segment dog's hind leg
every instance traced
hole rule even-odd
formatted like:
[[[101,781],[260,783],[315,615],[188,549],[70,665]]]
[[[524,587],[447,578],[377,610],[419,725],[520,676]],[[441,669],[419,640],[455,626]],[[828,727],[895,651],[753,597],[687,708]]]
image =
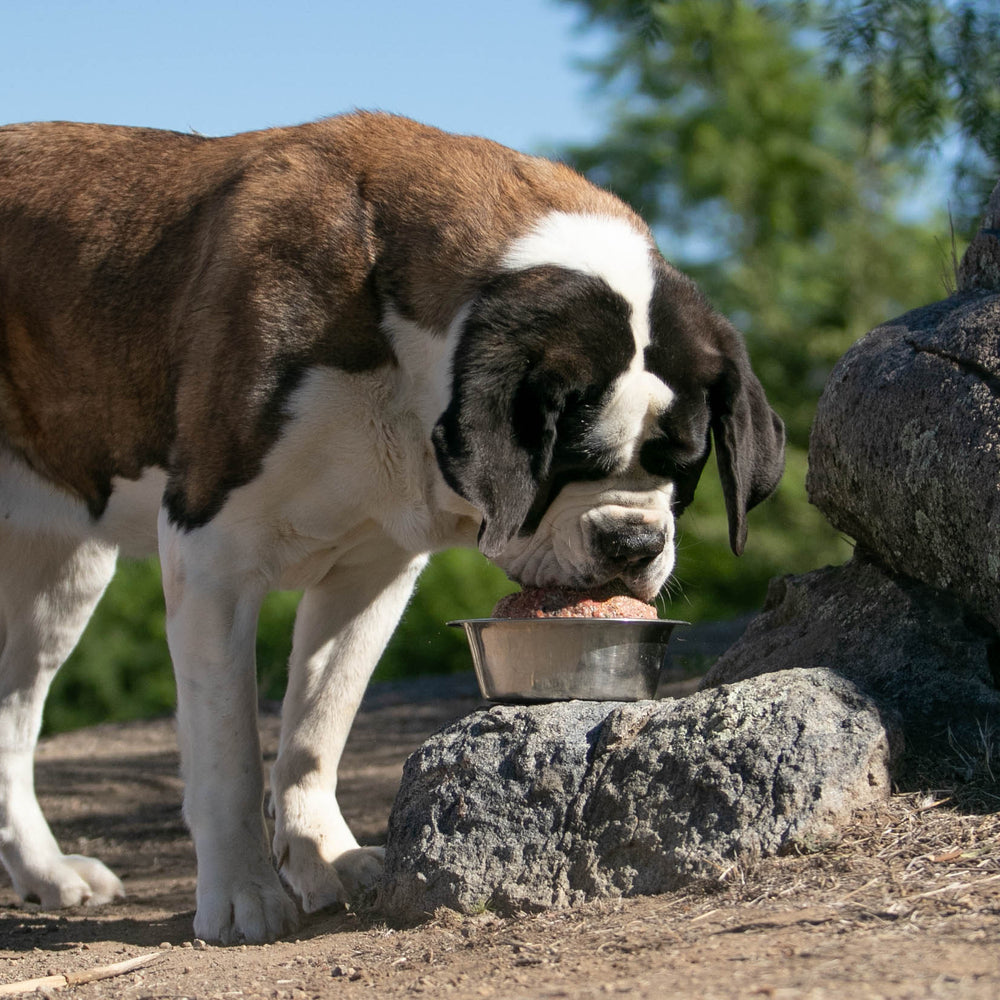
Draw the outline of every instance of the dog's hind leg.
[[[98,860],[61,852],[43,816],[34,792],[34,752],[41,724],[44,701],[53,676],[74,647],[115,569],[116,549],[105,544],[3,530],[0,534],[0,856],[20,897],[49,907],[104,903],[125,895],[120,880]]]
[[[375,666],[400,617],[426,558],[402,552],[386,541],[375,552],[366,551],[367,558],[352,565],[337,564],[321,583],[305,591],[297,614],[288,686],[283,707],[280,748],[271,776],[275,820],[274,853],[282,875],[308,912],[347,902],[359,890],[371,887],[381,874],[383,850],[359,846],[344,820],[336,797],[338,764],[354,717]]]

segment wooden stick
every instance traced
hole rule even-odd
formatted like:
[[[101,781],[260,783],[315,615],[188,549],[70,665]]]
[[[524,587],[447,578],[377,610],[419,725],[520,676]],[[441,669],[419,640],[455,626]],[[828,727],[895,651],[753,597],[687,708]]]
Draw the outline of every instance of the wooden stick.
[[[0,996],[10,996],[23,993],[36,992],[47,989],[58,989],[110,978],[130,972],[152,961],[160,956],[162,952],[153,952],[115,963],[77,972],[48,976],[6,984],[0,984]]]

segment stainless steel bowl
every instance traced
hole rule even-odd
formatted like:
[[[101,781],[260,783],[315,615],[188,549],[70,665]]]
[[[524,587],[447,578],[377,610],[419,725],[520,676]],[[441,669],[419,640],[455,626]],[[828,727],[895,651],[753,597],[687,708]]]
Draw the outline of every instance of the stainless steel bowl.
[[[654,698],[670,635],[676,626],[689,623],[667,620],[563,618],[519,619],[484,619],[457,620],[447,624],[465,629],[482,695],[496,701],[608,700],[633,701]]]

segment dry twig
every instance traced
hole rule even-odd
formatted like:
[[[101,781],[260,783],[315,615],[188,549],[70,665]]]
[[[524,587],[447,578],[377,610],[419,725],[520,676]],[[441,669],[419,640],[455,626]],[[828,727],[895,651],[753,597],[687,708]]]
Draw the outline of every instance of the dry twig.
[[[53,975],[6,984],[0,984],[0,996],[11,996],[19,994],[59,989],[110,978],[130,972],[147,964],[160,956],[162,952],[153,952],[115,963],[77,972]]]

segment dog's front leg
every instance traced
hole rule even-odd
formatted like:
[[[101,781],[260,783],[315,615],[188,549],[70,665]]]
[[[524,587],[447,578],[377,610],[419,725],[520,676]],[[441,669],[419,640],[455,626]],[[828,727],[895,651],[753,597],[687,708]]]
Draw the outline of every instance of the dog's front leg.
[[[336,796],[338,764],[354,717],[371,674],[403,610],[426,558],[403,552],[386,542],[367,552],[364,564],[336,565],[319,584],[305,591],[297,615],[288,686],[283,707],[280,749],[271,776],[275,821],[274,852],[282,875],[308,912],[347,902],[359,890],[373,886],[381,872],[383,852],[380,848],[360,847],[343,819]]]
[[[186,533],[169,525],[161,513],[160,548],[167,612],[167,634],[177,682],[179,739],[184,780],[184,814],[194,840],[198,866],[195,934],[203,939],[225,943],[271,941],[295,927],[298,915],[272,864],[263,817],[263,775],[257,719],[255,648],[257,618],[266,585],[255,559],[235,539],[213,523]]]

